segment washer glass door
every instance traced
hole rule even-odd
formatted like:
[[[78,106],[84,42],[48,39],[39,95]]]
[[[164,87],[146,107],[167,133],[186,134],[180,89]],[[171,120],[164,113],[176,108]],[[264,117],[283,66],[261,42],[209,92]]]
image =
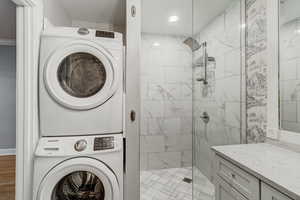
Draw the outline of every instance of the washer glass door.
[[[120,200],[120,190],[118,181],[113,171],[109,168],[103,163],[97,160],[89,158],[83,157],[81,158],[76,158],[65,161],[59,164],[50,170],[45,176],[40,184],[36,195],[35,200]]]
[[[51,200],[105,200],[105,189],[102,181],[94,174],[90,172],[86,171],[78,171],[69,174],[62,178],[56,185],[52,193],[52,195]]]

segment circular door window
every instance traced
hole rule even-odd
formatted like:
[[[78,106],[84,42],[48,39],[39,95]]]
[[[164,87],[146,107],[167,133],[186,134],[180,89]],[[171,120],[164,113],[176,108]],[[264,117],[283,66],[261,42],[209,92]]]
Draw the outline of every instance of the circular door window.
[[[36,194],[34,199],[39,200],[119,200],[120,195],[120,191],[119,184],[117,178],[113,172],[103,163],[97,160],[89,158],[83,158],[79,157],[65,161],[59,164],[50,170],[45,176],[40,183],[39,188]]]
[[[94,95],[100,91],[103,87],[105,83],[106,79],[106,73],[104,65],[98,58],[88,53],[73,53],[63,59],[58,68],[57,76],[60,84],[64,91],[71,95],[75,97],[81,98],[90,97]]]
[[[105,200],[105,189],[103,184],[101,180],[94,174],[90,172],[86,171],[78,171],[69,174],[62,178],[56,185],[52,193],[52,195],[51,199],[54,200]]]
[[[51,97],[60,104],[70,109],[83,110],[91,109],[101,105],[111,98],[117,90],[122,77],[121,68],[116,64],[117,60],[105,49],[89,41],[74,41],[57,49],[48,59],[44,71],[44,82],[47,90]]]

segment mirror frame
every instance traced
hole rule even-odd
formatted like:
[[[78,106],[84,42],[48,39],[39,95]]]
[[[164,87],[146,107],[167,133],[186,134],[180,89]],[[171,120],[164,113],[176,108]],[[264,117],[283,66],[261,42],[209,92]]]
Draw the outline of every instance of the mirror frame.
[[[280,4],[280,0],[267,0],[267,43],[268,53],[267,84],[267,127],[267,138],[275,140],[278,140],[282,142],[300,145],[300,133],[285,130],[281,129],[280,122],[280,95],[279,74],[280,60],[279,53],[280,49],[279,42],[279,32]]]

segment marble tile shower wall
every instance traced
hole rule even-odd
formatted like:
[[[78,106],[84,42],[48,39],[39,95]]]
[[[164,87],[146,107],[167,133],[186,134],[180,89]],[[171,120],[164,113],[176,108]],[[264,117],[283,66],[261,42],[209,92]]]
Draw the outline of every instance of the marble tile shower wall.
[[[246,32],[246,88],[247,92],[246,96],[247,128],[247,142],[250,143],[264,142],[266,138],[267,122],[267,26],[266,7],[267,3],[266,0],[246,0],[246,23],[247,25]]]
[[[141,104],[142,108],[141,119],[141,170],[154,169],[184,167],[192,165],[192,52],[187,46],[183,44],[185,37],[179,37],[150,34],[142,34],[142,54],[141,77]]]
[[[281,48],[280,55],[281,53],[280,66],[280,72],[281,100],[282,104],[281,113],[281,126],[286,130],[294,131],[296,130],[300,130],[300,67],[300,35],[299,31],[300,23],[300,18],[298,18],[281,25],[280,30],[280,42]]]
[[[221,14],[209,24],[197,35],[197,40],[201,43],[207,41],[207,52],[209,57],[214,57],[216,62],[210,62],[208,66],[208,84],[204,86],[203,82],[199,82],[195,79],[204,77],[204,67],[194,67],[194,118],[195,135],[194,140],[194,148],[195,152],[194,165],[198,167],[207,177],[211,177],[211,162],[207,161],[212,160],[211,155],[210,147],[215,145],[240,144],[240,126],[241,118],[240,114],[241,102],[241,67],[240,38],[241,17],[240,16],[240,1],[236,0]],[[203,112],[207,112],[210,117],[210,120],[206,125],[201,118]],[[202,56],[201,50],[194,53],[194,59],[195,65]],[[204,159],[208,162],[203,162]]]

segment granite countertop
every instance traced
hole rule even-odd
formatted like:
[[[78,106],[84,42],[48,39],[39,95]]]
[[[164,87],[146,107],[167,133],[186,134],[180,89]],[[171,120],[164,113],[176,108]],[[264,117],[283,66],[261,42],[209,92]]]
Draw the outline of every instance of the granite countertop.
[[[217,154],[230,161],[244,170],[255,176],[264,182],[272,186],[278,190],[296,200],[300,199],[300,153],[272,144],[264,143],[259,144],[245,144],[239,145],[221,146],[211,147]]]

